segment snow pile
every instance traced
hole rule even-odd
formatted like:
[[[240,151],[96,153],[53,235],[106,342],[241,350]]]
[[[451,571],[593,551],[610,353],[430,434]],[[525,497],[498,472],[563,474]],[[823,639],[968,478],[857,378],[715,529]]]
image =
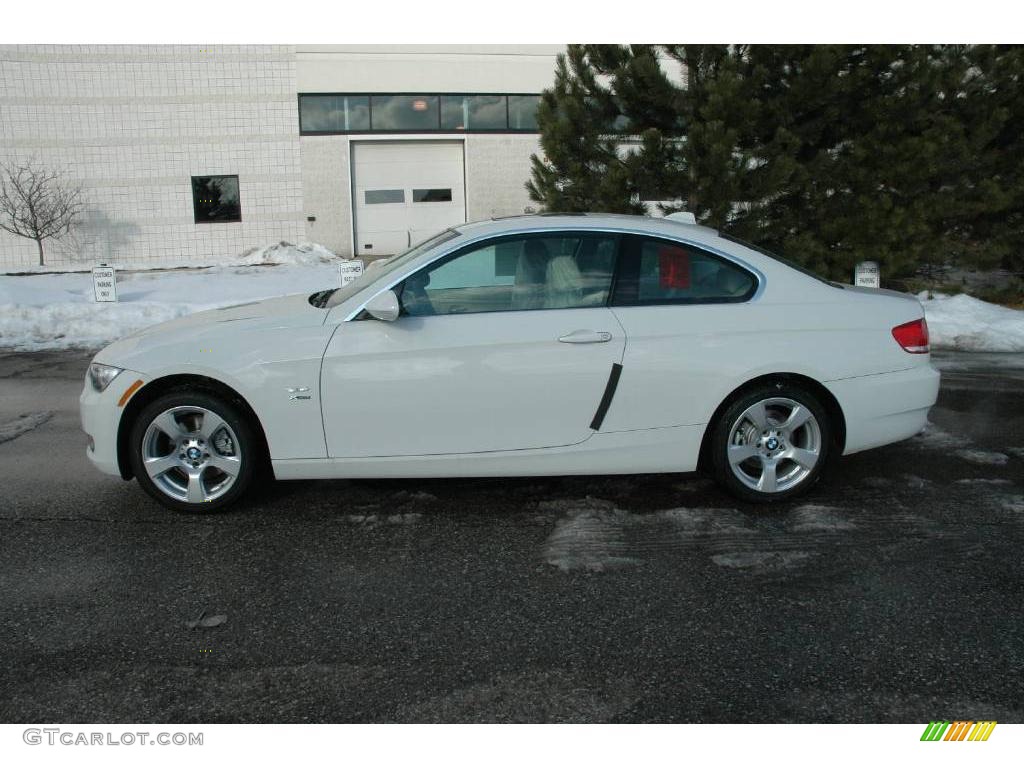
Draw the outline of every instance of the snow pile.
[[[1024,311],[1011,309],[985,302],[965,294],[952,296],[935,293],[923,292],[917,295],[925,310],[930,334],[930,344],[933,349],[950,349],[972,352],[1024,352]]]
[[[269,245],[249,249],[239,254],[221,259],[202,258],[182,259],[147,259],[143,262],[122,262],[115,258],[104,262],[121,270],[146,270],[264,265],[272,264],[309,266],[331,263],[342,259],[319,243],[305,242],[294,244],[287,241],[280,241]],[[20,267],[9,271],[18,274],[48,274],[90,269],[96,262],[76,260],[72,264]]]
[[[292,244],[284,241],[260,248],[255,248],[245,252],[230,263],[240,265],[271,264],[284,264],[306,266],[312,266],[330,263],[339,260],[338,256],[323,246],[317,243],[308,243]]]
[[[282,266],[217,267],[198,271],[119,273],[117,279],[118,303],[95,303],[91,274],[44,274],[28,276],[0,276],[0,346],[29,350],[54,349],[73,347],[96,348],[148,326],[198,311],[294,293],[310,293],[340,285],[340,275],[335,265],[313,262],[309,266],[293,263]],[[305,254],[313,257],[319,252],[314,250]]]

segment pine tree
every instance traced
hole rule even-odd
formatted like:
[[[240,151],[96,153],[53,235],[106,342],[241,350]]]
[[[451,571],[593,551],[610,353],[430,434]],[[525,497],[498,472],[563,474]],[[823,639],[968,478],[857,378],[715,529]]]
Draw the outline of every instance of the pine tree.
[[[546,210],[558,212],[580,212],[593,211],[631,213],[643,213],[643,208],[634,199],[634,185],[619,154],[618,142],[614,134],[615,108],[609,89],[598,81],[598,74],[584,45],[570,45],[565,54],[558,57],[553,88],[543,93],[538,112],[543,157],[535,155],[531,158],[532,178],[526,185],[531,198],[542,204]]]
[[[752,147],[756,160],[746,179],[748,201],[734,224],[748,237],[834,279],[850,280],[857,261],[879,261],[884,277],[895,278],[912,274],[920,263],[933,261],[946,250],[940,220],[950,202],[941,182],[941,169],[950,165],[945,159],[963,154],[955,124],[943,107],[942,79],[945,67],[936,47],[904,46],[756,46],[748,51],[745,76],[762,94]]]
[[[643,212],[643,198],[677,199],[703,223],[735,232],[835,279],[850,280],[856,262],[879,261],[885,278],[899,282],[927,263],[1024,269],[1024,102],[1024,51],[1021,47],[909,45],[653,46],[573,45],[559,61],[555,87],[543,97],[539,118],[544,159],[534,157],[530,195],[550,210]],[[672,82],[664,68],[675,64],[686,74],[683,88]]]
[[[667,54],[679,64],[685,75],[685,87],[676,92],[676,100],[685,132],[681,146],[679,172],[675,178],[675,195],[683,201],[685,210],[693,213],[699,222],[714,227],[725,227],[732,221],[737,203],[747,198],[743,187],[750,162],[748,130],[757,107],[756,93],[740,71],[745,49],[741,46],[711,45],[666,46]]]
[[[596,210],[646,213],[645,200],[680,200],[682,206],[665,210],[689,210],[701,221],[717,227],[726,223],[734,206],[746,160],[736,151],[739,128],[751,114],[751,105],[737,70],[738,55],[731,46],[571,45],[558,64],[554,88],[544,94],[538,116],[544,158],[534,156],[532,178],[527,186],[532,198],[551,210]],[[688,83],[685,89],[674,83],[665,68],[675,65]]]
[[[639,202],[640,213],[647,208],[643,201],[678,197],[679,178],[683,170],[685,120],[681,107],[681,90],[671,82],[659,59],[660,48],[652,45],[588,45],[587,49],[589,58],[597,73],[608,85],[613,116],[612,131],[618,135],[618,153],[635,202]]]
[[[832,261],[833,274],[839,266],[849,276],[856,261],[875,260],[881,263],[884,277],[899,278],[912,276],[921,264],[942,262],[949,256],[942,221],[954,201],[943,178],[955,177],[964,149],[961,127],[949,113],[944,82],[949,72],[941,48],[934,46],[871,46],[859,60],[858,97],[865,110],[852,126],[846,141],[851,150],[837,158],[837,176],[849,191],[848,216],[833,229],[843,237]]]
[[[949,56],[956,59],[950,69],[955,77],[948,88],[950,109],[963,134],[964,151],[954,169],[955,177],[943,179],[954,201],[947,206],[946,232],[957,261],[961,266],[987,268],[999,266],[1024,275],[1024,130],[1024,47],[984,45],[964,47]]]

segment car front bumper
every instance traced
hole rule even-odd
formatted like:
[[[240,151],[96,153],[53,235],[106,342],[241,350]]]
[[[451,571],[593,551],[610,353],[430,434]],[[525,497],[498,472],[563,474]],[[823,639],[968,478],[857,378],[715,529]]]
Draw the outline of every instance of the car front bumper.
[[[936,403],[941,374],[929,364],[906,370],[827,382],[826,386],[836,398],[843,412],[846,424],[846,437],[844,455],[900,441],[914,436],[925,427],[929,410]]]
[[[79,401],[82,427],[88,439],[86,455],[96,468],[107,475],[122,476],[118,460],[117,439],[120,422],[125,407],[138,390],[148,382],[148,378],[134,371],[124,370],[101,392],[96,391],[87,377]]]

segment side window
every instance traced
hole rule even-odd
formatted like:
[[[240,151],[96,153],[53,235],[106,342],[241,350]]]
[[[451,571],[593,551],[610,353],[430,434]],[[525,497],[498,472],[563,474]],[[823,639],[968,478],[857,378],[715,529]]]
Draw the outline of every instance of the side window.
[[[723,303],[746,301],[755,292],[757,284],[755,277],[745,269],[699,249],[683,244],[637,237],[625,242],[613,304],[618,305],[634,305],[684,303]]]
[[[607,303],[617,251],[617,237],[601,234],[567,233],[549,236],[528,236],[490,241],[423,269],[405,280],[400,295],[404,315],[419,316],[539,309],[558,309],[603,306]]]

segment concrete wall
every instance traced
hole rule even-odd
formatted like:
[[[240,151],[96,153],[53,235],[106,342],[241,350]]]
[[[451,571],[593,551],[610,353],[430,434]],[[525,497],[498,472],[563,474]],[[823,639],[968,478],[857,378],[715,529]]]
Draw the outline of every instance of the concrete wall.
[[[539,205],[530,200],[524,185],[530,177],[531,154],[540,152],[539,140],[536,134],[486,135],[467,135],[466,154],[467,201],[467,214],[470,221],[525,213],[527,208],[537,209]]]
[[[426,92],[537,93],[550,86],[560,45],[482,46],[87,46],[0,46],[0,162],[32,158],[61,169],[87,190],[88,218],[73,238],[47,244],[47,265],[81,267],[104,261],[132,267],[158,263],[209,263],[282,240],[319,242],[345,256],[352,253],[352,219],[349,138],[414,140],[414,136],[299,136],[297,94],[303,92]],[[521,213],[531,204],[523,186],[529,176],[529,154],[538,151],[537,135],[493,134],[421,136],[425,139],[454,138],[466,141],[467,213],[469,220]],[[195,224],[190,180],[192,175],[238,174],[243,221],[235,223]],[[31,268],[37,261],[35,243],[0,232],[0,269]]]
[[[316,222],[306,222],[305,239],[320,243],[340,255],[352,256],[352,217],[349,136],[303,136],[300,140],[303,182],[304,210],[307,216],[315,216]]]
[[[88,219],[76,238],[48,246],[48,265],[89,264],[101,260],[140,265],[154,260],[180,262],[216,260],[283,239],[295,242],[304,236],[294,47],[283,46],[0,46],[0,162],[31,158],[63,169],[87,189]],[[194,224],[191,175],[238,174],[243,221],[236,223]],[[0,268],[28,267],[36,262],[35,243],[0,232]]]
[[[297,46],[297,87],[300,92],[359,92],[538,93],[552,85],[556,56],[566,48],[562,45],[358,45],[339,46]]]

